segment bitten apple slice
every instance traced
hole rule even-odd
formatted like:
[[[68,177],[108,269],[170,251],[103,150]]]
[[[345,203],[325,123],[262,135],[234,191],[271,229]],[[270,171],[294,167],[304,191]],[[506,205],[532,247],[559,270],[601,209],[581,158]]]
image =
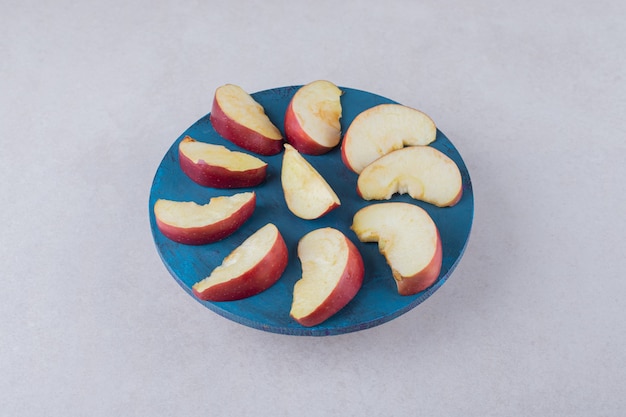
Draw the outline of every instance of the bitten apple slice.
[[[323,80],[318,80],[301,87],[294,95],[289,104],[284,118],[286,140],[301,153],[313,155],[320,155],[328,152],[339,144],[341,137],[340,119],[342,114],[342,109],[340,98],[342,91],[333,83]]]
[[[285,200],[290,211],[297,216],[303,219],[309,220],[319,218],[340,205],[340,200],[336,194],[320,173],[294,148],[290,144],[285,144],[285,151],[283,157],[281,173],[281,181]]]
[[[184,202],[161,199],[157,200],[153,208],[158,229],[168,238],[179,243],[194,245],[202,245],[220,240],[232,234],[248,220],[254,212],[256,203],[256,195],[253,191],[228,196],[212,197],[208,204],[200,205],[194,202]]]
[[[293,299],[290,316],[303,326],[314,326],[323,322],[335,314],[351,301],[361,288],[364,274],[364,264],[360,253],[354,244],[341,232],[332,228],[321,228],[310,232],[301,238],[298,245],[298,254],[302,267],[302,278],[296,282],[293,292]]]
[[[452,206],[458,202],[462,195],[462,180],[460,172],[455,162],[439,150],[429,146],[410,146],[392,152],[378,159],[363,169],[358,178],[357,185],[357,193],[366,200],[386,200],[396,193],[403,194],[407,193],[413,198],[433,204],[440,207]]]
[[[288,251],[284,239],[276,226],[269,222],[250,236],[239,246],[232,251],[223,261],[221,265],[215,268],[208,277],[198,282],[192,286],[193,293],[200,299],[210,301],[231,301],[246,298],[262,292],[269,288],[280,279],[288,263]]]
[[[386,202],[367,206],[359,210],[354,216],[352,228],[361,242],[378,242],[379,250],[385,257],[397,285],[399,295],[413,295],[431,286],[438,278],[442,263],[442,246],[439,232],[435,224],[427,212],[418,206],[412,204],[400,202]]]
[[[182,171],[195,182],[205,187],[224,188],[239,188],[256,186],[266,179],[267,163],[254,156],[242,152],[232,151],[223,146],[196,141],[187,135],[179,144],[179,161]]]
[[[368,109],[360,113],[352,122],[345,133],[342,145],[342,159],[345,165],[354,172],[359,173],[368,165],[380,157],[394,150],[410,145],[427,145],[436,139],[436,126],[432,119],[421,111],[399,104],[381,104]]]
[[[283,140],[282,134],[265,113],[264,108],[239,86],[228,84],[218,88],[215,93],[210,118],[211,123],[218,134],[240,147],[261,155],[273,155],[281,152]]]

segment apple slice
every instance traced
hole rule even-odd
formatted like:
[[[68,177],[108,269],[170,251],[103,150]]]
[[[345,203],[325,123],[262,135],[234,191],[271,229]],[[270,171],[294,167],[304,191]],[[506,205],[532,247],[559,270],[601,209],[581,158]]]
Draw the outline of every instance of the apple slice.
[[[342,145],[342,159],[345,165],[354,172],[359,173],[369,164],[380,157],[394,150],[399,149],[407,145],[427,145],[436,139],[436,126],[430,117],[418,110],[398,104],[382,104],[368,109],[360,113],[352,122],[345,133]]]
[[[456,163],[442,152],[429,146],[410,146],[392,152],[378,159],[363,169],[358,178],[357,185],[357,193],[366,200],[389,200],[394,193],[403,194],[407,193],[413,198],[433,204],[440,207],[452,206],[458,202],[462,195],[462,178]]]
[[[301,87],[295,94],[289,104],[284,118],[286,140],[301,153],[313,155],[320,155],[328,152],[339,144],[341,137],[340,119],[342,114],[342,109],[340,98],[342,91],[333,83],[323,80],[318,80]]]
[[[223,261],[221,265],[215,268],[208,277],[198,282],[192,286],[192,291],[199,299],[210,301],[232,301],[249,297],[264,291],[269,288],[280,279],[288,263],[288,251],[282,235],[274,224],[268,223],[250,236],[239,246],[232,251]]]
[[[273,155],[281,152],[283,140],[282,134],[265,113],[264,108],[239,86],[228,84],[218,88],[215,93],[210,117],[210,121],[217,133],[238,146],[261,155]]]
[[[223,146],[196,141],[187,135],[179,144],[179,161],[182,171],[195,182],[205,187],[224,188],[232,188],[253,187],[264,181],[266,177],[267,163],[251,155],[242,152],[232,151]]]
[[[319,218],[340,205],[340,200],[334,191],[322,176],[295,148],[288,144],[285,144],[285,151],[283,157],[281,173],[281,179],[285,200],[290,211],[297,216],[307,220]]]
[[[296,282],[293,292],[293,299],[290,316],[300,324],[307,327],[314,326],[323,322],[335,314],[352,300],[361,287],[364,274],[364,264],[360,253],[354,244],[341,232],[335,229],[327,227],[312,231],[301,238],[298,245],[298,256],[302,265],[302,278]]]
[[[179,243],[191,245],[202,245],[220,240],[232,234],[248,220],[254,212],[256,203],[256,195],[253,191],[227,196],[223,196],[211,198],[208,204],[200,205],[194,202],[184,202],[159,199],[155,202],[154,211],[157,227],[168,238]]]
[[[438,278],[442,263],[442,247],[441,240],[437,227],[427,212],[418,206],[412,204],[400,202],[386,202],[367,206],[359,210],[354,216],[351,228],[362,242],[378,242],[379,250],[385,257],[397,285],[399,295],[412,295],[422,291],[432,285]]]

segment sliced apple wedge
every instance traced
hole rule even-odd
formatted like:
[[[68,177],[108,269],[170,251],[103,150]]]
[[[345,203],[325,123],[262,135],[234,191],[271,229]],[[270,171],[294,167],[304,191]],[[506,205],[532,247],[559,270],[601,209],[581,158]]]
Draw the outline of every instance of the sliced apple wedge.
[[[359,173],[368,165],[380,157],[394,150],[410,145],[428,145],[436,139],[436,126],[432,119],[421,111],[398,104],[381,104],[368,109],[360,113],[352,122],[345,133],[341,148],[343,163],[354,172]]]
[[[256,195],[253,191],[228,196],[223,196],[211,198],[208,204],[200,205],[194,202],[184,202],[161,199],[157,200],[153,208],[158,229],[168,238],[179,243],[194,245],[202,245],[220,240],[232,234],[248,220],[254,212],[256,204]]]
[[[300,239],[298,246],[298,254],[302,267],[302,278],[296,282],[293,292],[293,299],[290,316],[300,324],[307,327],[314,326],[323,322],[335,314],[351,301],[361,288],[364,274],[364,264],[360,253],[354,244],[341,232],[332,228],[321,228],[308,233]]]
[[[340,199],[322,176],[295,148],[288,144],[285,144],[285,151],[283,157],[281,173],[281,181],[285,200],[290,211],[297,216],[303,219],[309,220],[319,218],[340,205]]]
[[[223,146],[196,141],[187,135],[179,144],[179,161],[182,171],[195,182],[205,187],[224,188],[239,188],[256,186],[266,179],[267,163],[254,156],[241,152],[230,150]]]
[[[354,216],[352,228],[361,242],[378,242],[379,249],[386,259],[397,285],[399,295],[412,295],[422,291],[431,286],[438,278],[442,263],[442,247],[441,240],[437,227],[427,212],[418,206],[412,204],[400,202],[384,202],[386,203],[373,204],[359,210]]]
[[[283,138],[281,133],[265,113],[264,108],[239,86],[228,84],[218,88],[215,93],[210,118],[211,123],[217,133],[238,146],[255,153],[262,155],[273,155],[282,151]]]
[[[264,291],[269,288],[280,279],[288,263],[288,251],[284,239],[274,224],[268,223],[250,236],[239,246],[232,251],[223,261],[221,265],[215,268],[208,277],[198,282],[192,286],[192,291],[199,299],[211,301],[232,301],[249,297]]]
[[[340,119],[342,114],[342,109],[340,98],[342,91],[333,83],[323,80],[318,80],[301,87],[295,94],[289,104],[284,118],[286,140],[302,154],[320,155],[328,152],[339,144],[341,137]]]
[[[357,180],[357,193],[366,200],[388,200],[394,193],[408,194],[413,198],[433,204],[440,207],[452,206],[458,202],[462,195],[462,178],[456,163],[442,152],[429,146],[410,146],[389,153],[373,162],[362,170]]]

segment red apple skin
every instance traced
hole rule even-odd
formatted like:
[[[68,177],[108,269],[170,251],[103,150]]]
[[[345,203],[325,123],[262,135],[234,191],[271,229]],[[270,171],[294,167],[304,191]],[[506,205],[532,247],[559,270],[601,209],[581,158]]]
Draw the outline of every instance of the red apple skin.
[[[259,168],[242,171],[232,171],[226,168],[207,164],[206,162],[201,160],[195,163],[179,150],[179,161],[181,169],[188,177],[201,186],[224,189],[253,187],[260,184],[265,180],[267,172],[267,165]]]
[[[316,218],[317,219],[321,218],[336,208],[340,206],[340,204],[334,203],[332,203],[321,215]],[[313,219],[312,219],[310,220],[315,220]]]
[[[184,228],[171,225],[163,222],[156,216],[155,217],[158,229],[168,238],[176,242],[189,245],[203,245],[221,240],[231,235],[243,225],[252,215],[256,206],[256,193],[251,200],[238,209],[229,217],[218,222],[200,227]]]
[[[266,290],[276,283],[282,275],[288,263],[288,249],[282,236],[279,232],[273,246],[263,259],[253,267],[240,276],[236,278],[220,284],[215,285],[201,292],[192,289],[195,296],[201,300],[218,302],[240,300],[260,293]]]
[[[348,160],[346,153],[346,148],[345,146],[341,146],[341,157],[342,161],[346,167],[352,171],[352,172],[357,173],[355,169],[351,166]]]
[[[277,140],[269,138],[241,124],[227,116],[220,107],[216,98],[214,97],[211,114],[210,115],[210,121],[213,127],[218,134],[241,148],[245,149],[260,155],[270,156],[280,153],[283,148],[283,140]]]
[[[424,269],[412,276],[408,277],[398,277],[394,270],[394,278],[396,279],[397,289],[399,294],[405,296],[417,294],[431,286],[437,279],[440,273],[442,262],[442,247],[441,240],[438,230],[437,232],[437,245],[435,253],[429,264]]]
[[[285,136],[290,144],[301,153],[311,155],[321,155],[326,153],[333,149],[333,147],[327,147],[320,144],[310,137],[304,130],[299,122],[295,113],[293,110],[293,101],[291,101],[287,109],[284,120],[285,130]]]
[[[340,204],[334,203],[332,203],[325,211],[315,218],[313,219],[305,219],[308,220],[313,220],[322,218],[324,216],[336,208],[340,206]]]
[[[347,238],[345,238],[349,249],[348,261],[341,277],[337,285],[323,303],[318,306],[315,310],[308,315],[300,318],[291,317],[303,326],[308,327],[315,326],[323,322],[335,314],[351,301],[361,288],[364,275],[364,265],[362,257],[356,246]]]

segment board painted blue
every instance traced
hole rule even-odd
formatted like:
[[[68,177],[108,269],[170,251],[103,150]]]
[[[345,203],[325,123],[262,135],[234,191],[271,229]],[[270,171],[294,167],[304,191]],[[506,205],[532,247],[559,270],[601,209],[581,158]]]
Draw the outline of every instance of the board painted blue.
[[[409,311],[427,299],[445,283],[462,257],[469,237],[473,219],[474,201],[471,180],[461,156],[447,137],[438,129],[436,140],[430,145],[442,151],[457,163],[463,177],[463,198],[453,207],[441,208],[414,200],[407,196],[394,195],[391,201],[404,201],[421,206],[429,213],[437,225],[442,238],[443,264],[439,278],[429,289],[412,296],[399,296],[390,269],[375,243],[360,243],[350,228],[354,213],[371,202],[363,201],[356,193],[357,176],[342,164],[339,147],[323,156],[304,156],[326,179],[341,199],[341,206],[320,219],[308,221],[297,218],[287,209],[280,181],[282,154],[259,157],[269,164],[266,181],[257,187],[231,190],[225,190],[203,187],[190,180],[180,169],[178,158],[178,144],[186,134],[199,141],[220,144],[234,150],[243,151],[217,134],[212,127],[207,114],[182,133],[165,155],[155,174],[149,197],[149,213],[152,232],[158,253],[172,276],[189,295],[215,313],[241,324],[265,331],[283,334],[317,336],[335,335],[362,330],[387,322]],[[301,276],[300,264],[296,253],[297,243],[302,236],[312,230],[329,226],[340,230],[353,241],[364,257],[365,275],[362,288],[353,300],[337,314],[320,325],[309,328],[303,327],[289,317],[293,286]],[[191,291],[192,285],[207,276],[234,249],[253,233],[268,222],[274,223],[282,233],[289,251],[289,264],[282,277],[273,287],[258,295],[242,300],[227,302],[211,302],[198,300]],[[161,234],[156,225],[153,209],[155,201],[160,198],[204,204],[212,197],[254,190],[257,195],[257,207],[252,217],[235,233],[222,241],[202,246],[188,246],[171,241]],[[343,112],[341,122],[343,133],[360,112],[375,105],[396,102],[375,94],[350,88],[340,87],[344,93],[341,98]],[[284,115],[291,98],[300,86],[288,86],[251,94],[265,109],[268,116],[284,134]]]

